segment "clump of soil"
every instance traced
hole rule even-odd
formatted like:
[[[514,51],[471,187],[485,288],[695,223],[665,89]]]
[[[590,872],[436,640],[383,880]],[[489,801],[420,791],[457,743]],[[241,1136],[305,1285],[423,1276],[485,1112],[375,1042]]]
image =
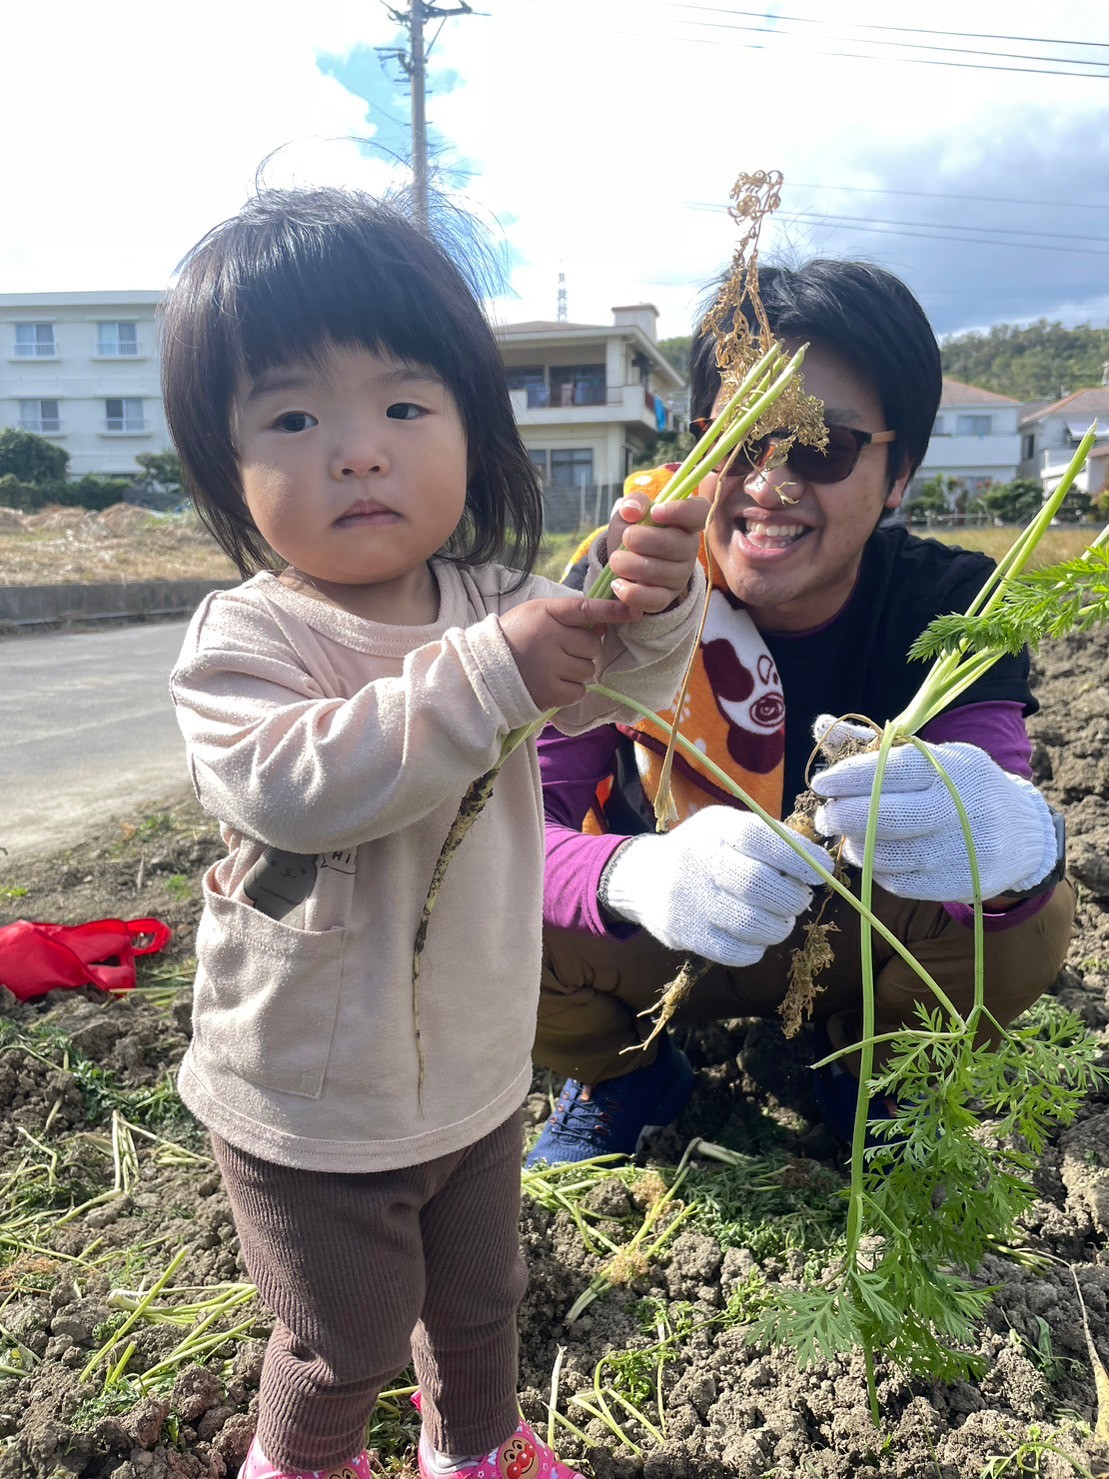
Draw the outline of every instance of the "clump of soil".
[[[835,1234],[844,1154],[818,1121],[808,1087],[806,1030],[787,1044],[776,1022],[748,1020],[693,1029],[682,1039],[698,1073],[694,1095],[679,1124],[653,1140],[644,1173],[606,1178],[583,1197],[582,1224],[555,1206],[525,1199],[520,1226],[532,1279],[521,1313],[521,1398],[528,1418],[545,1432],[553,1368],[562,1347],[558,1404],[587,1440],[559,1429],[558,1448],[595,1479],[759,1479],[798,1474],[824,1479],[974,1479],[992,1457],[1040,1443],[1039,1465],[1007,1471],[1052,1476],[1076,1472],[1041,1446],[1047,1442],[1103,1473],[1087,1442],[1097,1400],[1071,1270],[1076,1270],[1096,1346],[1109,1356],[1109,1092],[1096,1093],[1035,1168],[1039,1199],[1025,1225],[1025,1263],[990,1258],[981,1277],[996,1290],[977,1348],[986,1372],[979,1381],[910,1386],[880,1367],[881,1430],[870,1423],[861,1359],[843,1360],[800,1372],[792,1354],[753,1349],[736,1314],[756,1307],[763,1282],[793,1282]],[[58,992],[24,1005],[0,991],[0,1436],[0,1479],[220,1479],[235,1473],[250,1440],[266,1312],[247,1302],[213,1329],[241,1326],[235,1337],[173,1367],[171,1355],[190,1327],[136,1320],[109,1352],[108,1343],[179,1250],[186,1250],[159,1305],[181,1304],[245,1280],[227,1207],[202,1136],[167,1086],[187,1040],[189,979],[202,869],[221,852],[215,828],[190,804],[37,862],[0,867],[2,916],[62,920],[159,915],[175,928],[173,945],[143,966],[143,990],[110,999],[91,990]],[[1109,1025],[1109,707],[1103,639],[1078,634],[1045,650],[1036,667],[1043,712],[1030,721],[1038,775],[1049,798],[1068,812],[1072,877],[1080,898],[1075,939],[1054,993],[1102,1036]],[[649,1166],[674,1167],[692,1136],[724,1142],[751,1156],[744,1209],[725,1205],[726,1173],[706,1167],[679,1195],[704,1203],[660,1252],[606,1291],[568,1328],[565,1314],[603,1263],[601,1243],[588,1247],[582,1225],[619,1242],[662,1185]],[[622,1364],[621,1387],[657,1430],[652,1434],[612,1398],[609,1413],[639,1450],[621,1444],[610,1426],[570,1397],[591,1391],[598,1361],[627,1350],[642,1354]],[[406,1474],[414,1423],[403,1395],[384,1404],[371,1435],[386,1468]],[[539,1075],[527,1108],[534,1125],[545,1116],[551,1085]],[[145,1393],[128,1375],[170,1360],[171,1369]],[[649,1350],[667,1330],[674,1335],[661,1371]],[[58,1214],[79,1203],[84,1209],[60,1227]]]

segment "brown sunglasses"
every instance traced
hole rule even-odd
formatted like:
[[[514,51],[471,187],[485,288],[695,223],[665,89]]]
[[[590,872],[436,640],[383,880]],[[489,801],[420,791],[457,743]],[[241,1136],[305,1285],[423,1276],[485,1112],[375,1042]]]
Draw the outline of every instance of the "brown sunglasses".
[[[844,480],[852,473],[863,450],[867,445],[893,443],[898,435],[893,431],[869,432],[846,426],[827,425],[828,447],[822,449],[795,442],[786,456],[785,465],[801,479],[814,484],[833,484]],[[732,475],[747,475],[748,471],[764,466],[773,449],[788,433],[782,432],[760,438],[744,445],[732,465]],[[690,429],[700,438],[711,424],[710,418],[697,418],[690,421]],[[740,464],[740,471],[735,471],[737,460]]]

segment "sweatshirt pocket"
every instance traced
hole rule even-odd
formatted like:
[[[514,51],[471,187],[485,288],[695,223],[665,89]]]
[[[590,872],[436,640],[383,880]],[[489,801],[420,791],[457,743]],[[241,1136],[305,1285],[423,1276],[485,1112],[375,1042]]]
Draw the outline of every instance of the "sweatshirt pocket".
[[[301,930],[274,919],[251,906],[212,890],[204,879],[205,910],[197,934],[198,971],[194,999],[194,1052],[215,1076],[223,1066],[258,1087],[316,1099],[321,1096],[339,1014],[348,930],[340,926],[317,932]]]

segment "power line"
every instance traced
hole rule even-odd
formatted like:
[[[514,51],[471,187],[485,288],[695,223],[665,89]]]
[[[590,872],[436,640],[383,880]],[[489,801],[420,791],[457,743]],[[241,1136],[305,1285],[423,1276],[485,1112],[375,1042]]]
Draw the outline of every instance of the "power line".
[[[839,217],[816,213],[796,212],[776,217],[778,221],[789,221],[804,225],[825,225],[834,230],[850,230],[872,232],[885,235],[914,237],[919,239],[977,245],[1006,246],[1041,251],[1049,251],[1088,256],[1109,256],[1109,252],[1086,247],[1080,248],[1052,245],[1045,243],[996,239],[985,240],[979,236],[951,235],[950,230],[970,229],[985,232],[992,228],[962,228],[952,223],[888,223],[854,217]],[[724,207],[698,202],[687,202],[689,209],[718,212]],[[1100,241],[1105,238],[1074,237],[1067,239]]]
[[[1109,49],[1109,42],[1096,42],[1047,37],[1034,37],[989,33],[980,33],[918,27],[906,27],[849,21],[844,23],[856,30],[878,30],[905,34],[950,36],[962,39],[979,39],[1052,45],[1075,46]],[[671,9],[699,10],[766,20],[779,20],[803,24],[820,24],[819,18],[786,16],[773,12],[755,12],[726,7],[690,4],[677,0],[668,0]]]
[[[788,181],[792,188],[824,190],[836,192],[867,193],[885,195],[902,195],[924,198],[947,199],[987,203],[1004,203],[1025,206],[1039,206],[1059,209],[1068,208],[1098,211],[1109,211],[1109,204],[1093,204],[1086,202],[1042,200],[1027,198],[1003,197],[945,192],[898,189],[894,187],[869,187]]]
[[[853,224],[861,220],[875,225],[932,229],[952,229],[976,234],[985,233],[1004,236],[1027,236],[1077,242],[1096,242],[1109,246],[1109,239],[1104,235],[1088,236],[1071,233],[1045,232],[1022,228],[985,227],[955,222],[937,222],[891,221],[872,217],[864,218],[817,211],[809,212],[798,211],[793,213],[793,218]]]
[[[963,62],[916,56],[873,54],[808,47],[802,53],[808,56],[822,56],[889,63],[899,63],[976,70],[986,70],[1024,75],[1049,75],[1092,80],[1107,80],[1109,72],[1087,73],[1056,68],[1032,67],[1018,67],[982,62]],[[792,39],[805,42],[807,38],[796,32],[784,32],[774,27],[732,26],[710,22],[693,22],[717,30],[751,32],[770,35],[780,39]],[[711,46],[720,44],[713,38],[685,35],[668,38],[698,45]],[[642,39],[651,37],[647,31],[623,29],[613,33],[633,36]],[[737,41],[736,44],[753,49],[769,49],[762,43]],[[899,45],[903,43],[871,43],[862,38],[842,38],[849,40],[860,40],[862,44]],[[967,52],[971,55],[990,55],[982,52]]]
[[[902,228],[895,228],[858,221],[853,218],[844,218],[850,225],[840,225],[821,216],[804,217],[794,216],[779,218],[785,220],[794,220],[802,224],[827,224],[833,229],[863,231],[886,235],[913,237],[920,239],[986,246],[999,246],[1086,256],[1109,256],[1109,251],[1101,251],[1091,248],[1075,248],[1038,243],[1004,240],[988,240],[978,237],[946,235],[939,231],[925,231]]]
[[[1109,77],[1109,72],[1088,73],[1041,67],[1013,67],[983,62],[957,62],[926,57],[873,55],[815,48],[810,54],[843,57],[860,60],[906,63],[1033,74],[1089,78],[1095,80],[1103,80]],[[771,35],[781,39],[808,40],[802,33],[782,31],[775,27],[732,25],[721,22],[700,21],[695,24],[716,30],[748,32]],[[916,49],[956,53],[961,55],[984,56],[994,55],[1033,61],[1039,58],[1025,57],[1019,53],[990,52],[928,45]],[[913,43],[874,41],[863,38],[834,36],[828,39],[858,42],[863,45],[911,48]],[[1070,66],[1103,66],[1104,63],[1065,58],[1042,58],[1066,63]],[[703,44],[713,44],[708,38],[691,37],[686,39]]]

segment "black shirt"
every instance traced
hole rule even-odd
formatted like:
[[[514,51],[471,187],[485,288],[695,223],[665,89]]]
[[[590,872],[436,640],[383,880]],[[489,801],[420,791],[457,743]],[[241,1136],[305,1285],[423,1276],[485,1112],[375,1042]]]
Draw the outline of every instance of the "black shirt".
[[[928,672],[928,663],[908,660],[907,651],[935,616],[965,611],[995,563],[987,556],[912,535],[904,525],[880,526],[865,545],[856,587],[844,608],[826,627],[805,634],[761,633],[777,666],[783,689],[787,715],[784,794],[789,799],[803,788],[804,769],[813,745],[811,725],[818,714],[862,714],[882,724],[905,709]],[[1004,655],[950,707],[989,701],[1021,702],[1025,715],[1035,713],[1039,706],[1029,687],[1029,657],[1026,649],[1020,656]]]

